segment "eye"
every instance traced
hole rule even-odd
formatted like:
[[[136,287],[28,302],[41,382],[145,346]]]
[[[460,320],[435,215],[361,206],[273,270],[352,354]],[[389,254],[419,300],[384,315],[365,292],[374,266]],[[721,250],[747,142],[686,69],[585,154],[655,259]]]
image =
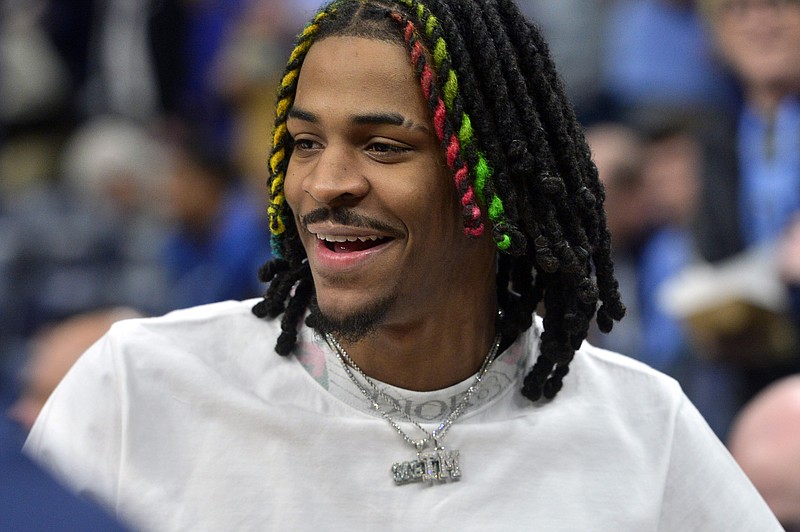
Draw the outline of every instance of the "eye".
[[[292,141],[293,149],[292,147],[293,154],[301,156],[309,154],[314,152],[322,148],[321,143],[315,140],[307,138],[293,138]]]
[[[404,156],[413,151],[411,147],[403,144],[393,143],[381,141],[382,142],[372,142],[367,145],[365,149],[372,158],[378,160],[387,160],[387,161],[404,158]]]

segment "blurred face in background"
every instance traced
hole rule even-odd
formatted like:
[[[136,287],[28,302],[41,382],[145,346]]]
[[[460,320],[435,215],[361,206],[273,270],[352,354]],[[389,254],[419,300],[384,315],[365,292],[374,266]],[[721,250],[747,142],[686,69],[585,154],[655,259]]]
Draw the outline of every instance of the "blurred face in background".
[[[747,91],[770,91],[784,94],[800,90],[800,0],[707,0],[706,8],[712,19],[719,47],[725,59],[741,79]]]
[[[129,308],[115,308],[76,315],[59,323],[45,327],[37,331],[31,341],[30,354],[21,375],[22,379],[21,391],[17,399],[8,412],[10,418],[16,421],[27,431],[31,428],[43,406],[60,381],[82,354],[104,334],[108,331],[112,324],[121,319],[136,317],[140,317],[139,313]]]
[[[647,143],[644,156],[643,179],[647,191],[649,210],[656,224],[673,224],[686,227],[694,216],[700,188],[700,178],[701,150],[697,141],[689,132],[678,132]]]
[[[191,231],[202,232],[212,225],[218,211],[224,195],[224,187],[212,173],[180,150],[176,150],[171,161],[172,165],[169,175],[167,190],[169,199],[168,212],[170,219]]]
[[[605,187],[606,197],[604,205],[607,217],[607,223],[612,236],[613,248],[618,251],[636,244],[650,225],[645,184],[642,177],[643,145],[638,135],[625,126],[616,124],[598,124],[587,129],[586,138],[592,152],[592,157],[597,167],[600,180]]]

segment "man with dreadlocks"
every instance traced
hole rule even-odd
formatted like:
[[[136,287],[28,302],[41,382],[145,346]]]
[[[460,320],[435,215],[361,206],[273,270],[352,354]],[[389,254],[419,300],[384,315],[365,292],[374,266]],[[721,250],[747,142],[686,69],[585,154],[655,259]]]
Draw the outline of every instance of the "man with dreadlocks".
[[[510,0],[341,0],[324,7],[299,37],[280,86],[270,166],[270,221],[277,258],[261,271],[270,288],[262,301],[221,303],[119,324],[81,359],[51,399],[27,442],[27,448],[81,491],[97,497],[144,529],[474,530],[779,530],[772,514],[673,380],[631,360],[584,343],[592,318],[605,330],[624,315],[610,261],[610,243],[596,170],[541,37]]]

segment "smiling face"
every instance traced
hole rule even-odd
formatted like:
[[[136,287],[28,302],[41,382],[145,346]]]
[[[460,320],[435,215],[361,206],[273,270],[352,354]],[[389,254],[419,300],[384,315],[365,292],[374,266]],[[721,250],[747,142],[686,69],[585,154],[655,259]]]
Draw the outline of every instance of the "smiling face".
[[[379,316],[384,324],[401,326],[469,304],[471,292],[494,293],[494,245],[489,237],[466,238],[452,175],[435,133],[426,101],[403,45],[365,38],[336,36],[317,41],[310,49],[302,67],[287,128],[295,143],[285,178],[286,199],[293,212],[313,275],[318,305],[325,317],[341,323],[362,315]]]

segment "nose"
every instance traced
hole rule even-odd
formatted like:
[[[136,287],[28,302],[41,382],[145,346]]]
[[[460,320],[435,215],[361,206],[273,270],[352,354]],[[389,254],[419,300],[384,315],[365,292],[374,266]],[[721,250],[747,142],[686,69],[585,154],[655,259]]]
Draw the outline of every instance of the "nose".
[[[364,175],[358,161],[358,156],[355,149],[335,143],[329,143],[322,151],[317,160],[303,180],[303,188],[317,203],[335,206],[356,203],[368,193],[370,187],[368,179]]]

